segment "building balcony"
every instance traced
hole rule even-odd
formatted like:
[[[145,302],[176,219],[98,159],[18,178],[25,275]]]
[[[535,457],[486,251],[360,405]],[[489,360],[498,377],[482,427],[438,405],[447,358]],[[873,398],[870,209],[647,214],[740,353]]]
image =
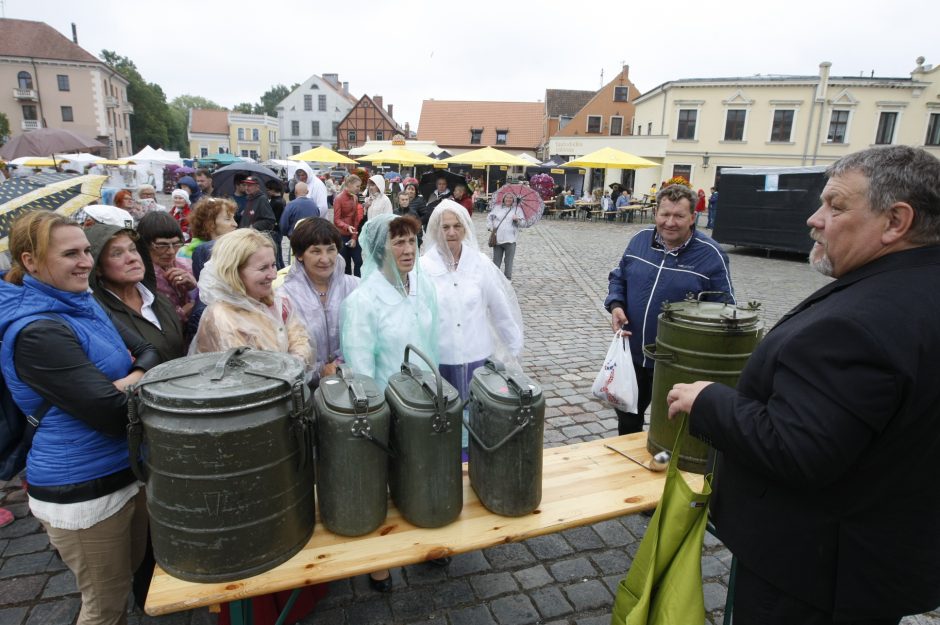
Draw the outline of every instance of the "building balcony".
[[[38,95],[37,90],[31,89],[13,88],[13,95],[14,99],[22,101],[38,101]]]
[[[130,114],[134,114],[134,109],[133,105],[129,102],[126,102],[121,105],[121,112],[123,113]]]
[[[116,108],[118,105],[118,99],[113,96],[105,96],[104,103],[106,108]]]
[[[22,120],[22,130],[35,130],[41,128],[40,121],[38,120]]]

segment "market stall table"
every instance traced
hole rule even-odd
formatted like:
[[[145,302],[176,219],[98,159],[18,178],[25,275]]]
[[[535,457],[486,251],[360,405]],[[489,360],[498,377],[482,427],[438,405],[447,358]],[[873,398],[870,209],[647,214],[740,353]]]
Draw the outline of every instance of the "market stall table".
[[[335,535],[318,523],[306,547],[288,561],[265,573],[241,580],[221,583],[192,583],[175,578],[156,567],[144,609],[151,615],[160,615],[241,600],[273,592],[288,590],[394,567],[407,565],[560,531],[654,508],[661,496],[666,473],[653,473],[604,446],[608,445],[644,462],[649,462],[645,432],[546,449],[543,464],[543,497],[538,510],[521,517],[504,517],[488,512],[474,495],[464,466],[464,504],[460,517],[451,525],[434,529],[418,528],[404,521],[395,508],[390,505],[388,517],[381,527],[371,534],[354,538]],[[685,474],[693,489],[701,490],[703,481],[700,475]]]

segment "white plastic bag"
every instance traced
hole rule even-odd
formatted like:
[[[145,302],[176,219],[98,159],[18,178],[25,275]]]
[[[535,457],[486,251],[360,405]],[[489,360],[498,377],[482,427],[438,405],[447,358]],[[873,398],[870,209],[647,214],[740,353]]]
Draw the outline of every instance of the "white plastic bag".
[[[634,366],[627,336],[617,332],[609,348],[604,364],[595,379],[592,389],[593,396],[606,402],[616,409],[630,413],[636,413],[638,401],[638,388]]]

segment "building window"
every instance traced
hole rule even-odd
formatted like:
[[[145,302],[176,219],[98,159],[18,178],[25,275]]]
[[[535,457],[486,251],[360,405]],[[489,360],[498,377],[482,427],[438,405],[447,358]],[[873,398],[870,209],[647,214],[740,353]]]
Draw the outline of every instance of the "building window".
[[[299,154],[301,150],[301,145],[299,144],[292,144],[291,147],[291,154],[294,155]]]
[[[20,71],[17,76],[18,86],[19,89],[24,89],[33,90],[33,81],[32,77],[30,73],[25,71]]]
[[[318,121],[312,121],[311,124],[311,130],[312,136],[318,137],[320,134],[320,122]]]
[[[649,122],[647,128],[647,135],[652,135],[652,126],[653,126],[652,122]]]
[[[898,112],[881,112],[880,116],[875,140],[875,144],[882,145],[892,144],[895,130]]]
[[[208,155],[208,148],[206,147],[202,147],[201,145],[200,150],[200,157],[207,157]]]
[[[258,141],[260,140],[259,135],[259,129],[252,129],[252,141]]]
[[[471,128],[470,144],[480,145],[481,143],[483,129],[481,128],[477,129],[475,128]]]
[[[303,95],[304,103],[304,111],[312,111],[313,107],[312,100],[312,95],[308,94]]]
[[[37,107],[34,105],[22,105],[23,119],[29,121],[34,121],[38,119],[37,114]]]
[[[849,117],[849,111],[845,110],[833,110],[832,112],[827,141],[830,143],[835,143],[842,144],[846,142],[847,130],[847,125]]]
[[[347,133],[347,142],[350,144],[354,144],[357,140],[357,134],[356,130],[348,130]]]
[[[614,95],[613,100],[616,102],[629,102],[629,86],[618,86],[614,88]]]
[[[244,141],[245,139],[245,129],[243,128],[238,128],[237,131],[237,137],[239,141]]]
[[[623,117],[611,117],[610,122],[610,136],[621,136],[623,128]]]
[[[696,136],[697,109],[679,109],[678,124],[676,140],[694,140]]]
[[[770,140],[772,142],[790,142],[794,117],[794,110],[775,110],[774,112]]]
[[[63,122],[70,122],[74,121],[73,110],[72,106],[61,106],[61,114]]]
[[[250,150],[249,153],[250,158],[251,158],[257,161],[258,159],[258,152],[255,150]]]
[[[940,113],[931,113],[929,119],[926,139],[925,140],[925,145],[930,146],[940,146]]]
[[[587,133],[600,133],[601,129],[601,125],[602,117],[594,115],[589,115],[587,119]]]
[[[268,141],[272,143],[276,141],[275,132],[274,130],[269,130],[268,137],[269,137]]]
[[[322,111],[326,111],[327,103],[327,99],[325,94],[319,94],[318,97],[318,110],[322,112]]]
[[[300,132],[300,124],[298,120],[292,120],[291,123],[291,136],[299,136]]]
[[[242,149],[244,150],[241,150],[241,156],[244,157],[249,157],[249,152],[250,151]]]
[[[58,90],[66,92],[70,91],[70,84],[68,75],[57,75]]]
[[[224,146],[220,146],[217,148],[218,154],[225,154],[227,151],[225,147]]]
[[[384,140],[384,130],[376,130],[376,140],[380,141]]]
[[[743,141],[745,124],[747,111],[743,109],[728,109],[726,116],[726,125],[724,137],[724,141]]]
[[[508,141],[508,130],[502,130],[496,129],[496,145],[506,145]]]
[[[559,115],[559,130],[563,129],[573,118],[570,116],[561,115],[560,117]]]
[[[333,123],[332,121],[332,134],[333,138],[338,136],[338,132],[339,122],[334,121]]]
[[[683,177],[687,181],[691,181],[691,165],[683,164],[673,164],[673,170],[672,177]]]

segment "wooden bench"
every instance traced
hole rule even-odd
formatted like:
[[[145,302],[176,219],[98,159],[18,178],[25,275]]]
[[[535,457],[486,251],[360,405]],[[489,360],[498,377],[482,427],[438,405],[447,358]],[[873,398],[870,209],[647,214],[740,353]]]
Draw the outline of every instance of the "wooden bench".
[[[307,586],[394,567],[398,567],[530,538],[654,508],[661,497],[666,473],[652,473],[604,446],[609,445],[642,462],[648,462],[651,456],[646,450],[646,433],[639,433],[546,449],[544,453],[542,502],[536,512],[520,517],[503,517],[491,513],[482,506],[471,487],[464,464],[464,502],[461,514],[453,524],[437,529],[418,528],[405,521],[391,504],[387,518],[380,528],[365,536],[350,538],[333,534],[318,523],[306,547],[289,560],[265,573],[241,580],[221,583],[193,583],[177,579],[156,567],[144,609],[151,615],[160,615],[241,600],[264,594]],[[700,475],[684,474],[693,489],[701,490],[704,478]]]

